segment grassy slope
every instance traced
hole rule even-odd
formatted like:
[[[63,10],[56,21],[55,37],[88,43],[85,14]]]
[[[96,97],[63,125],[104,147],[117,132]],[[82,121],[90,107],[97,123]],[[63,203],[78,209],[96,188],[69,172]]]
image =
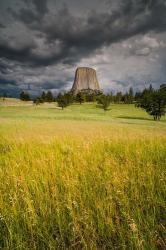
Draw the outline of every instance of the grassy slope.
[[[7,104],[0,105],[0,247],[7,249],[107,249],[151,249],[164,248],[164,226],[165,190],[166,128],[165,117],[159,122],[154,122],[143,110],[135,109],[133,105],[112,105],[111,110],[105,113],[100,109],[96,109],[95,104],[73,105],[62,111],[56,108],[54,104],[37,106],[27,106],[23,103],[16,102],[15,106],[9,106],[10,99]]]
[[[102,109],[98,108],[94,102],[94,104],[90,103],[86,103],[81,105],[77,104],[70,106],[63,110],[63,112],[58,112],[61,110],[54,104],[43,104],[39,106],[35,106],[30,102],[23,102],[12,99],[12,101],[8,99],[4,102],[0,99],[0,108],[1,116],[10,117],[24,118],[28,117],[32,119],[33,118],[42,118],[59,119],[90,120],[109,120],[113,118],[125,119],[129,119],[134,120],[132,119],[143,120],[150,120],[154,119],[147,114],[147,113],[140,109],[135,108],[134,105],[112,104],[110,110],[105,113]],[[163,118],[162,116],[162,120],[166,120],[166,116]]]

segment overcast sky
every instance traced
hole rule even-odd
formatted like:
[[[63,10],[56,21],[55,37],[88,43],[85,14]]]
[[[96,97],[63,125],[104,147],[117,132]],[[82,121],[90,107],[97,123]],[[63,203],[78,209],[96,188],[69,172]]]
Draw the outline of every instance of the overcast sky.
[[[44,90],[51,90],[56,93],[56,92],[70,89],[73,83],[76,68],[80,66],[88,66],[96,69],[101,88],[106,91],[125,91],[131,86],[136,90],[140,90],[151,83],[155,87],[159,87],[161,83],[166,83],[166,0],[62,0],[0,0],[0,93],[6,92],[10,94],[17,95],[22,89],[29,90],[31,94],[35,94]]]

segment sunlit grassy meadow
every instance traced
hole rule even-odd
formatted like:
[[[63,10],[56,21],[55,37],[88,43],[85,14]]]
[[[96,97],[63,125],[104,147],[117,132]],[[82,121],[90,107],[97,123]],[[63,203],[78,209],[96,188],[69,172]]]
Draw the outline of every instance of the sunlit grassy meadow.
[[[96,107],[96,103],[88,104],[75,104],[63,110],[59,109],[55,104],[44,104],[36,106],[31,103],[27,104],[13,100],[0,101],[0,249],[109,249],[166,249],[165,241],[166,187],[165,169],[166,165],[166,117],[162,118],[160,122],[156,122],[142,110],[136,108],[132,105],[112,105],[110,110],[106,112]]]

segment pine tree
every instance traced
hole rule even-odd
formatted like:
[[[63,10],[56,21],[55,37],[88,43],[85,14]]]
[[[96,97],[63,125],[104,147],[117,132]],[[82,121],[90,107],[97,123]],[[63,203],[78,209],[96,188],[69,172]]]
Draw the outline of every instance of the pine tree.
[[[48,102],[53,102],[54,100],[54,99],[53,95],[51,91],[49,91],[46,93],[45,100]]]
[[[115,97],[115,102],[120,103],[122,100],[122,92],[117,92],[116,96]]]
[[[98,100],[98,104],[102,107],[104,111],[107,111],[111,103],[111,97],[108,95],[103,95],[99,97]]]
[[[83,94],[80,92],[76,95],[76,101],[80,103],[81,105],[83,103],[85,99]]]
[[[65,94],[64,95],[60,93],[57,97],[56,100],[58,104],[58,106],[62,108],[62,110],[69,105],[68,101]]]
[[[30,101],[30,97],[28,92],[22,91],[20,94],[20,100],[25,101]]]
[[[166,109],[166,85],[161,85],[159,90],[152,90],[154,91],[145,90],[143,91],[141,96],[139,100],[138,99],[137,107],[141,107],[141,108],[145,109],[146,112],[152,116],[153,116],[154,120],[160,120],[161,116],[165,115]]]
[[[132,87],[130,87],[129,90],[128,99],[128,103],[131,103],[129,104],[133,103],[134,99],[134,92]]]
[[[45,91],[43,91],[41,97],[44,103],[46,100],[46,95]]]

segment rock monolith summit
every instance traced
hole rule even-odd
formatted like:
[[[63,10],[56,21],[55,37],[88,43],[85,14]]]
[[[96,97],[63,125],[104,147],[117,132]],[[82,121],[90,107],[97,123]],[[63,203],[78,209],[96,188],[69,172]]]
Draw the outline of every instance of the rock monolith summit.
[[[75,94],[76,94],[81,91],[98,92],[100,92],[100,88],[99,83],[97,77],[96,71],[94,69],[86,67],[78,67],[75,74],[75,78],[71,91]]]

